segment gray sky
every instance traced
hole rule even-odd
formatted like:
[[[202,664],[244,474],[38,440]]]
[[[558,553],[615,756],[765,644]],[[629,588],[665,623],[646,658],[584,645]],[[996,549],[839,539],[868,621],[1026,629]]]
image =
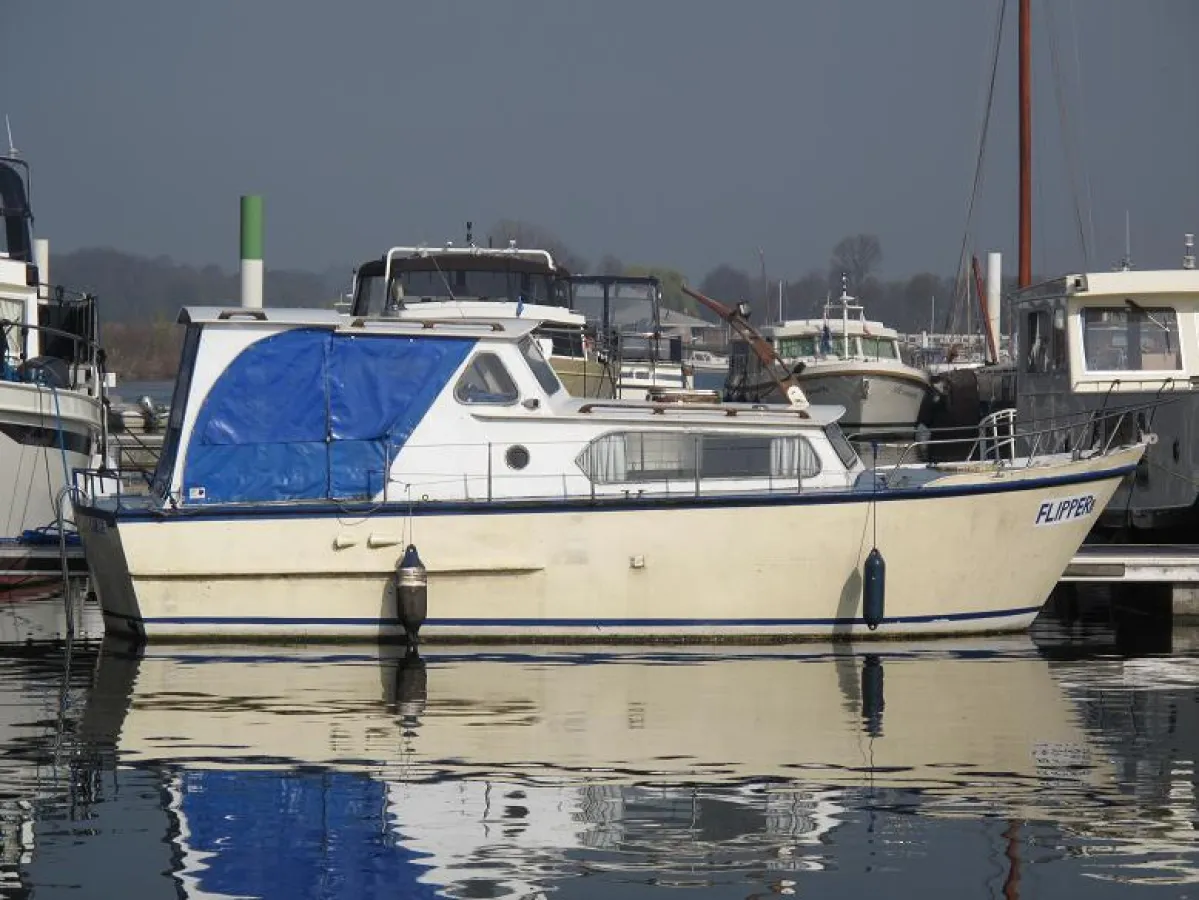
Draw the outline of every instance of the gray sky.
[[[522,218],[552,230],[593,262],[608,251],[627,261],[676,265],[695,280],[721,261],[755,270],[760,246],[772,278],[826,265],[832,243],[849,232],[875,232],[883,242],[885,276],[954,271],[962,234],[998,0],[551,0],[520,2],[369,0],[206,0],[197,4],[154,0],[0,0],[0,112],[11,115],[17,145],[34,167],[37,227],[58,252],[95,245],[235,268],[239,193],[265,194],[267,266],[318,269],[376,256],[391,243],[460,241],[467,218],[480,230],[500,217]],[[1199,231],[1198,1],[1194,0],[1034,0],[1036,163],[1034,269],[1042,272],[1082,267],[1050,62],[1046,4],[1052,6],[1080,180],[1090,179],[1096,251],[1091,265],[1105,269],[1123,253],[1125,208],[1131,213],[1134,261],[1140,266],[1179,265],[1183,231]],[[1015,241],[1015,0],[1011,0],[975,248],[1011,250]]]

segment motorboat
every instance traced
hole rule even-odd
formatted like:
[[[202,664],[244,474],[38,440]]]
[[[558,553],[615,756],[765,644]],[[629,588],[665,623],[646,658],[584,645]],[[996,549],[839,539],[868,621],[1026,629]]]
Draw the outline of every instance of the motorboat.
[[[73,470],[95,466],[105,425],[103,400],[104,382],[95,297],[50,286],[48,244],[33,240],[28,163],[14,155],[0,156],[0,339],[4,356],[0,370],[0,584],[23,586],[59,576],[61,569],[60,551],[71,517],[69,490]],[[83,570],[76,540],[69,536],[75,552],[69,567]]]
[[[931,384],[929,373],[904,361],[898,331],[865,317],[864,307],[849,294],[844,279],[839,300],[826,304],[823,318],[791,320],[761,327],[760,334],[774,345],[776,352],[792,371],[813,403],[843,406],[846,411],[841,425],[849,434],[910,436],[914,431]],[[758,403],[777,397],[774,381],[742,340],[732,341],[725,393],[730,399]]]
[[[353,317],[436,318],[508,317],[539,322],[536,335],[552,367],[572,396],[610,398],[617,392],[618,371],[585,334],[586,317],[571,308],[567,273],[547,250],[516,247],[515,241],[502,248],[476,246],[469,237],[466,246],[392,246],[380,257],[362,264],[355,272],[350,313]]]
[[[1194,269],[1193,238],[1188,235],[1183,268],[1154,270],[1121,269],[1114,271],[1069,274],[1019,291],[1012,298],[1021,349],[1015,367],[1015,404],[1018,415],[1051,422],[1079,421],[1097,410],[1137,408],[1139,420],[1126,425],[1155,435],[1134,477],[1121,485],[1100,520],[1105,532],[1129,531],[1142,535],[1175,533],[1187,541],[1199,521],[1199,270]]]
[[[90,486],[97,473],[80,472],[77,521],[107,628],[153,639],[186,637],[631,640],[851,638],[1022,630],[1030,624],[1120,480],[1134,470],[1145,446],[1138,438],[1093,446],[1077,435],[1068,453],[1016,455],[1017,437],[980,446],[978,457],[962,464],[864,463],[837,424],[843,409],[809,404],[797,384],[780,382],[789,406],[708,402],[593,400],[571,396],[543,353],[536,320],[344,316],[324,310],[190,307],[180,314],[186,331],[162,454],[148,494],[106,494]],[[427,593],[427,616],[403,602],[418,575]]]

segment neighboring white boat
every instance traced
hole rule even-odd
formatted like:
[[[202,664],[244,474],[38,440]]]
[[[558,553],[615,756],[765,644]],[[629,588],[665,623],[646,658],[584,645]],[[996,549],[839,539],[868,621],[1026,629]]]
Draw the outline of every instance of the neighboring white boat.
[[[737,852],[781,866],[780,877],[823,868],[844,843],[860,840],[852,820],[870,797],[880,803],[894,789],[922,816],[1002,816],[1057,822],[1086,835],[1091,809],[1115,796],[1110,763],[1055,679],[1053,668],[1024,635],[929,644],[886,643],[873,655],[820,645],[805,651],[748,647],[714,654],[688,648],[567,650],[524,646],[486,654],[435,649],[413,658],[387,647],[353,655],[298,647],[273,651],[231,646],[162,649],[138,658],[105,644],[96,667],[96,689],[87,710],[88,738],[140,772],[162,772],[164,790],[138,795],[161,809],[162,833],[144,836],[169,842],[188,896],[255,893],[244,872],[290,884],[305,855],[271,852],[300,808],[324,811],[308,820],[306,840],[337,850],[346,878],[384,878],[416,897],[419,887],[475,887],[479,896],[536,896],[579,870],[579,852],[620,849],[631,872],[645,853],[672,866],[711,858],[712,841],[694,830],[696,820],[736,821]],[[1129,842],[1155,823],[1130,824]],[[1082,792],[1093,801],[1076,810]]]
[[[90,295],[72,295],[48,287],[48,250],[43,260],[35,259],[26,162],[13,157],[0,157],[0,338],[4,355],[0,375],[0,582],[27,584],[31,579],[58,578],[61,568],[57,554],[60,500],[64,507],[64,519],[70,520],[70,502],[65,497],[71,471],[93,465],[103,426],[96,303]],[[53,557],[39,551],[47,544],[56,548]]]
[[[149,497],[100,497],[88,489],[76,516],[107,627],[154,637],[216,635],[374,638],[405,633],[396,616],[396,567],[408,544],[416,544],[428,569],[429,611],[423,634],[441,638],[565,637],[570,638],[877,636],[1023,629],[1031,622],[1118,482],[1142,456],[1142,443],[1111,450],[1032,459],[867,471],[835,423],[840,409],[792,407],[584,400],[569,397],[535,341],[536,321],[346,318],[318,310],[188,308],[180,315],[187,328],[162,456]],[[864,610],[862,585],[873,543],[887,559],[885,609]]]
[[[468,244],[462,247],[392,247],[381,257],[361,265],[355,273],[351,313],[354,317],[390,317],[404,319],[514,318],[538,322],[537,337],[548,360],[572,396],[612,398],[617,392],[618,371],[585,335],[586,318],[570,308],[568,275],[546,250],[517,248],[514,241],[502,250]]]
[[[663,335],[661,321],[661,287],[659,279],[653,276],[588,276],[568,277],[571,310],[584,315],[596,352],[617,369],[616,397],[645,400],[652,390],[688,390],[695,386],[683,363],[681,339]]]
[[[760,328],[761,334],[774,345],[776,353],[794,373],[812,403],[843,406],[846,411],[841,424],[847,433],[910,435],[914,430],[931,383],[928,373],[903,361],[898,333],[880,322],[866,320],[863,307],[849,294],[843,281],[842,293],[836,303],[826,304],[823,319],[791,320]],[[743,341],[733,341],[725,394],[733,400],[756,402],[777,397],[775,383]]]
[[[723,374],[727,371],[729,363],[729,356],[706,350],[698,349],[692,351],[688,357],[688,363],[696,372],[715,373]]]

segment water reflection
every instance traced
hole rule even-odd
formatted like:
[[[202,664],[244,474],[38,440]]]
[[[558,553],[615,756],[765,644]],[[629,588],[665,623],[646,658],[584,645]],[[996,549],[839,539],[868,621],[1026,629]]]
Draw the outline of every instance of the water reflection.
[[[855,897],[868,890],[1001,895],[1102,892],[1109,887],[1196,880],[1196,750],[1199,746],[1199,660],[1185,652],[1145,660],[1047,652],[1028,637],[914,644],[752,649],[430,649],[420,657],[395,649],[180,647],[141,653],[115,642],[76,650],[70,679],[55,681],[61,657],[12,654],[0,671],[0,684],[25,712],[5,718],[0,736],[5,772],[25,772],[2,797],[14,817],[0,862],[12,885],[36,886],[40,894],[82,885],[98,895],[183,896],[641,896],[652,886],[682,886],[725,898],[810,891]],[[32,776],[58,746],[59,778],[51,784]]]

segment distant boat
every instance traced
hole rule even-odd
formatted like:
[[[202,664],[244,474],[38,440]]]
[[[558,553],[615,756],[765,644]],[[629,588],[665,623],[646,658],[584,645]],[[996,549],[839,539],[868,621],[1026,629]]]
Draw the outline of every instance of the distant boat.
[[[448,245],[443,247],[399,246],[390,248],[381,257],[363,264],[356,270],[350,314],[357,318],[375,316],[429,320],[509,317],[538,322],[537,338],[556,373],[574,397],[610,398],[616,394],[618,373],[585,338],[585,316],[571,310],[567,275],[546,249],[519,248],[512,242],[505,248]]]
[[[701,349],[692,351],[687,358],[688,365],[696,372],[715,373],[726,373],[730,362],[728,355]]]
[[[760,328],[813,403],[841,406],[846,410],[840,424],[847,433],[865,435],[889,434],[912,435],[931,384],[928,373],[903,361],[898,333],[880,322],[867,320],[862,305],[849,294],[843,278],[841,297],[825,306],[823,319],[790,320]],[[777,388],[768,371],[760,365],[744,341],[733,340],[725,394],[733,400],[756,402],[778,398]]]
[[[653,276],[615,276],[573,275],[566,278],[570,297],[570,309],[585,316],[590,341],[598,355],[617,371],[616,396],[627,399],[645,399],[652,389],[687,390],[693,386],[689,373],[682,364],[682,339],[665,334],[662,325],[660,280]]]

